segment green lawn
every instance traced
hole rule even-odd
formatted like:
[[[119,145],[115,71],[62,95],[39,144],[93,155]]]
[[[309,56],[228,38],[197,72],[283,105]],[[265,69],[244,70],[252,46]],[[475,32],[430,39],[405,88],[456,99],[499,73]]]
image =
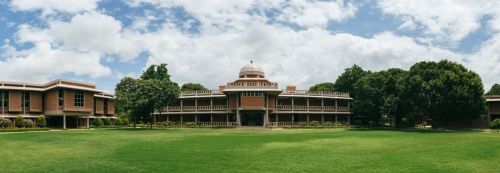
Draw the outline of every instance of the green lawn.
[[[500,133],[467,132],[403,131],[361,130],[287,130],[231,129],[218,130],[208,129],[177,129],[173,130],[74,130],[54,132],[0,133],[0,172],[500,172]]]

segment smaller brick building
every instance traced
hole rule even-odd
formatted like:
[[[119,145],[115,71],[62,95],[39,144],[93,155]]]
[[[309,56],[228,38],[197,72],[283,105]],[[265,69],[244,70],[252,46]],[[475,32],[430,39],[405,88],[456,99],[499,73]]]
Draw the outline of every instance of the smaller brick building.
[[[494,120],[495,119],[500,118],[500,95],[493,95],[491,96],[487,96],[486,98],[487,106],[488,122],[490,122]]]
[[[42,114],[46,116],[48,126],[58,128],[89,128],[91,122],[94,118],[103,117],[114,119],[114,106],[113,95],[96,89],[95,84],[66,80],[57,80],[44,84],[19,83],[15,82],[0,82],[0,118],[8,118],[14,121],[17,115],[21,115],[26,119],[32,119],[35,121],[38,116]]]

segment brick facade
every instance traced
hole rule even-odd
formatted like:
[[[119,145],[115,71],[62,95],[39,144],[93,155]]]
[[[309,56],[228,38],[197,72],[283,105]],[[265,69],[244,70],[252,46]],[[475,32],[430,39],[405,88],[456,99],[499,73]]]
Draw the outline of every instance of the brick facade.
[[[108,109],[107,114],[109,115],[110,114],[114,114],[114,101],[112,100],[108,100]]]
[[[56,111],[58,108],[58,90],[51,90],[45,93],[44,103],[45,103],[44,107],[45,111]]]
[[[265,97],[261,96],[242,96],[241,99],[241,107],[244,108],[248,107],[249,108],[261,107],[265,107]]]
[[[40,92],[31,92],[30,101],[30,106],[29,111],[32,112],[41,112],[43,111],[42,104],[42,93]]]
[[[20,91],[9,91],[9,111],[12,112],[22,112],[22,92]]]
[[[104,114],[104,100],[100,98],[96,98],[95,101],[95,113],[98,114]]]

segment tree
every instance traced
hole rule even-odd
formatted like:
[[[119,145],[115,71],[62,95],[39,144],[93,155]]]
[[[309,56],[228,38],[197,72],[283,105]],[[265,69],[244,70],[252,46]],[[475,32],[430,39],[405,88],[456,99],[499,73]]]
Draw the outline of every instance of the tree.
[[[23,120],[23,119],[22,115],[17,115],[15,119],[15,126],[19,128],[24,127]]]
[[[395,68],[378,72],[370,73],[363,77],[355,83],[353,93],[357,95],[358,98],[353,101],[352,108],[352,112],[357,115],[363,116],[368,118],[372,125],[380,125],[382,118],[386,118],[391,126],[400,126],[403,117],[408,119],[409,118],[414,119],[409,116],[413,111],[412,103],[406,100],[412,100],[406,98],[404,94],[405,94],[404,82],[407,76],[408,72],[401,69]]]
[[[331,92],[335,91],[335,84],[330,82],[323,82],[325,83],[320,83],[315,85],[311,87],[310,87],[309,91],[322,91]]]
[[[181,86],[181,91],[207,91],[210,90],[206,88],[202,85],[198,83],[186,83]]]
[[[350,68],[347,68],[337,79],[335,82],[334,89],[337,91],[350,93],[352,98],[357,98],[355,94],[354,92],[353,94],[355,83],[360,79],[370,73],[371,72],[363,70],[360,66],[354,65]]]
[[[417,63],[410,68],[405,89],[409,99],[412,99],[419,111],[428,116],[432,119],[433,127],[452,125],[458,123],[462,124],[467,123],[478,117],[485,107],[483,95],[484,91],[481,79],[478,74],[467,69],[462,65],[446,60],[438,62],[421,62]]]
[[[498,84],[494,84],[491,88],[486,94],[487,95],[500,95],[500,85]]]
[[[159,65],[152,65],[145,71],[143,73],[139,79],[135,79],[128,77],[125,78],[120,81],[115,90],[117,103],[122,104],[122,107],[128,111],[126,111],[134,120],[134,127],[136,126],[137,120],[141,118],[148,119],[152,128],[155,121],[154,118],[154,112],[155,110],[161,113],[164,107],[177,99],[181,93],[177,83],[170,81],[170,76],[166,67],[166,64],[161,64]]]
[[[165,80],[170,81],[170,76],[168,73],[167,64],[161,63],[163,64],[155,65],[151,65],[148,69],[143,72],[140,78],[140,79],[147,80]]]

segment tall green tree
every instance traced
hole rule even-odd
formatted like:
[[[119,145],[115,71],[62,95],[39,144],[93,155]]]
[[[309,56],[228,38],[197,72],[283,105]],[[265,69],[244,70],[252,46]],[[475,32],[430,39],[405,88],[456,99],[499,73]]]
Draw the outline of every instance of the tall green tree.
[[[177,99],[180,94],[180,89],[176,83],[169,80],[170,76],[166,68],[166,64],[161,64],[159,65],[152,65],[145,71],[139,79],[135,79],[128,77],[122,79],[115,89],[116,99],[117,104],[121,104],[121,107],[126,110],[127,114],[132,115],[134,122],[134,128],[138,119],[150,120],[151,128],[154,122],[154,110],[161,112],[164,107]]]
[[[360,79],[370,73],[369,71],[366,71],[357,65],[353,65],[352,67],[345,69],[345,71],[339,76],[335,82],[334,87],[335,90],[341,92],[345,92],[350,93],[352,98],[357,98],[353,92],[355,83]]]
[[[494,84],[491,88],[486,94],[487,95],[500,95],[500,85],[498,84]]]
[[[447,60],[437,62],[421,62],[417,63],[410,68],[406,84],[406,88],[409,98],[413,100],[416,106],[423,114],[427,115],[432,119],[433,127],[446,126],[457,124],[466,124],[478,117],[485,107],[483,95],[484,91],[481,79],[478,74],[465,68],[464,66]]]
[[[310,87],[309,91],[322,91],[331,92],[335,91],[335,84],[331,82],[323,82],[325,83],[320,83],[315,85],[311,87]]]
[[[163,64],[156,65],[152,65],[145,70],[142,74],[140,78],[140,79],[147,80],[165,80],[170,81],[170,76],[168,73],[167,64],[161,63]]]
[[[206,88],[202,85],[198,83],[186,83],[181,86],[181,91],[205,91],[210,90]]]

